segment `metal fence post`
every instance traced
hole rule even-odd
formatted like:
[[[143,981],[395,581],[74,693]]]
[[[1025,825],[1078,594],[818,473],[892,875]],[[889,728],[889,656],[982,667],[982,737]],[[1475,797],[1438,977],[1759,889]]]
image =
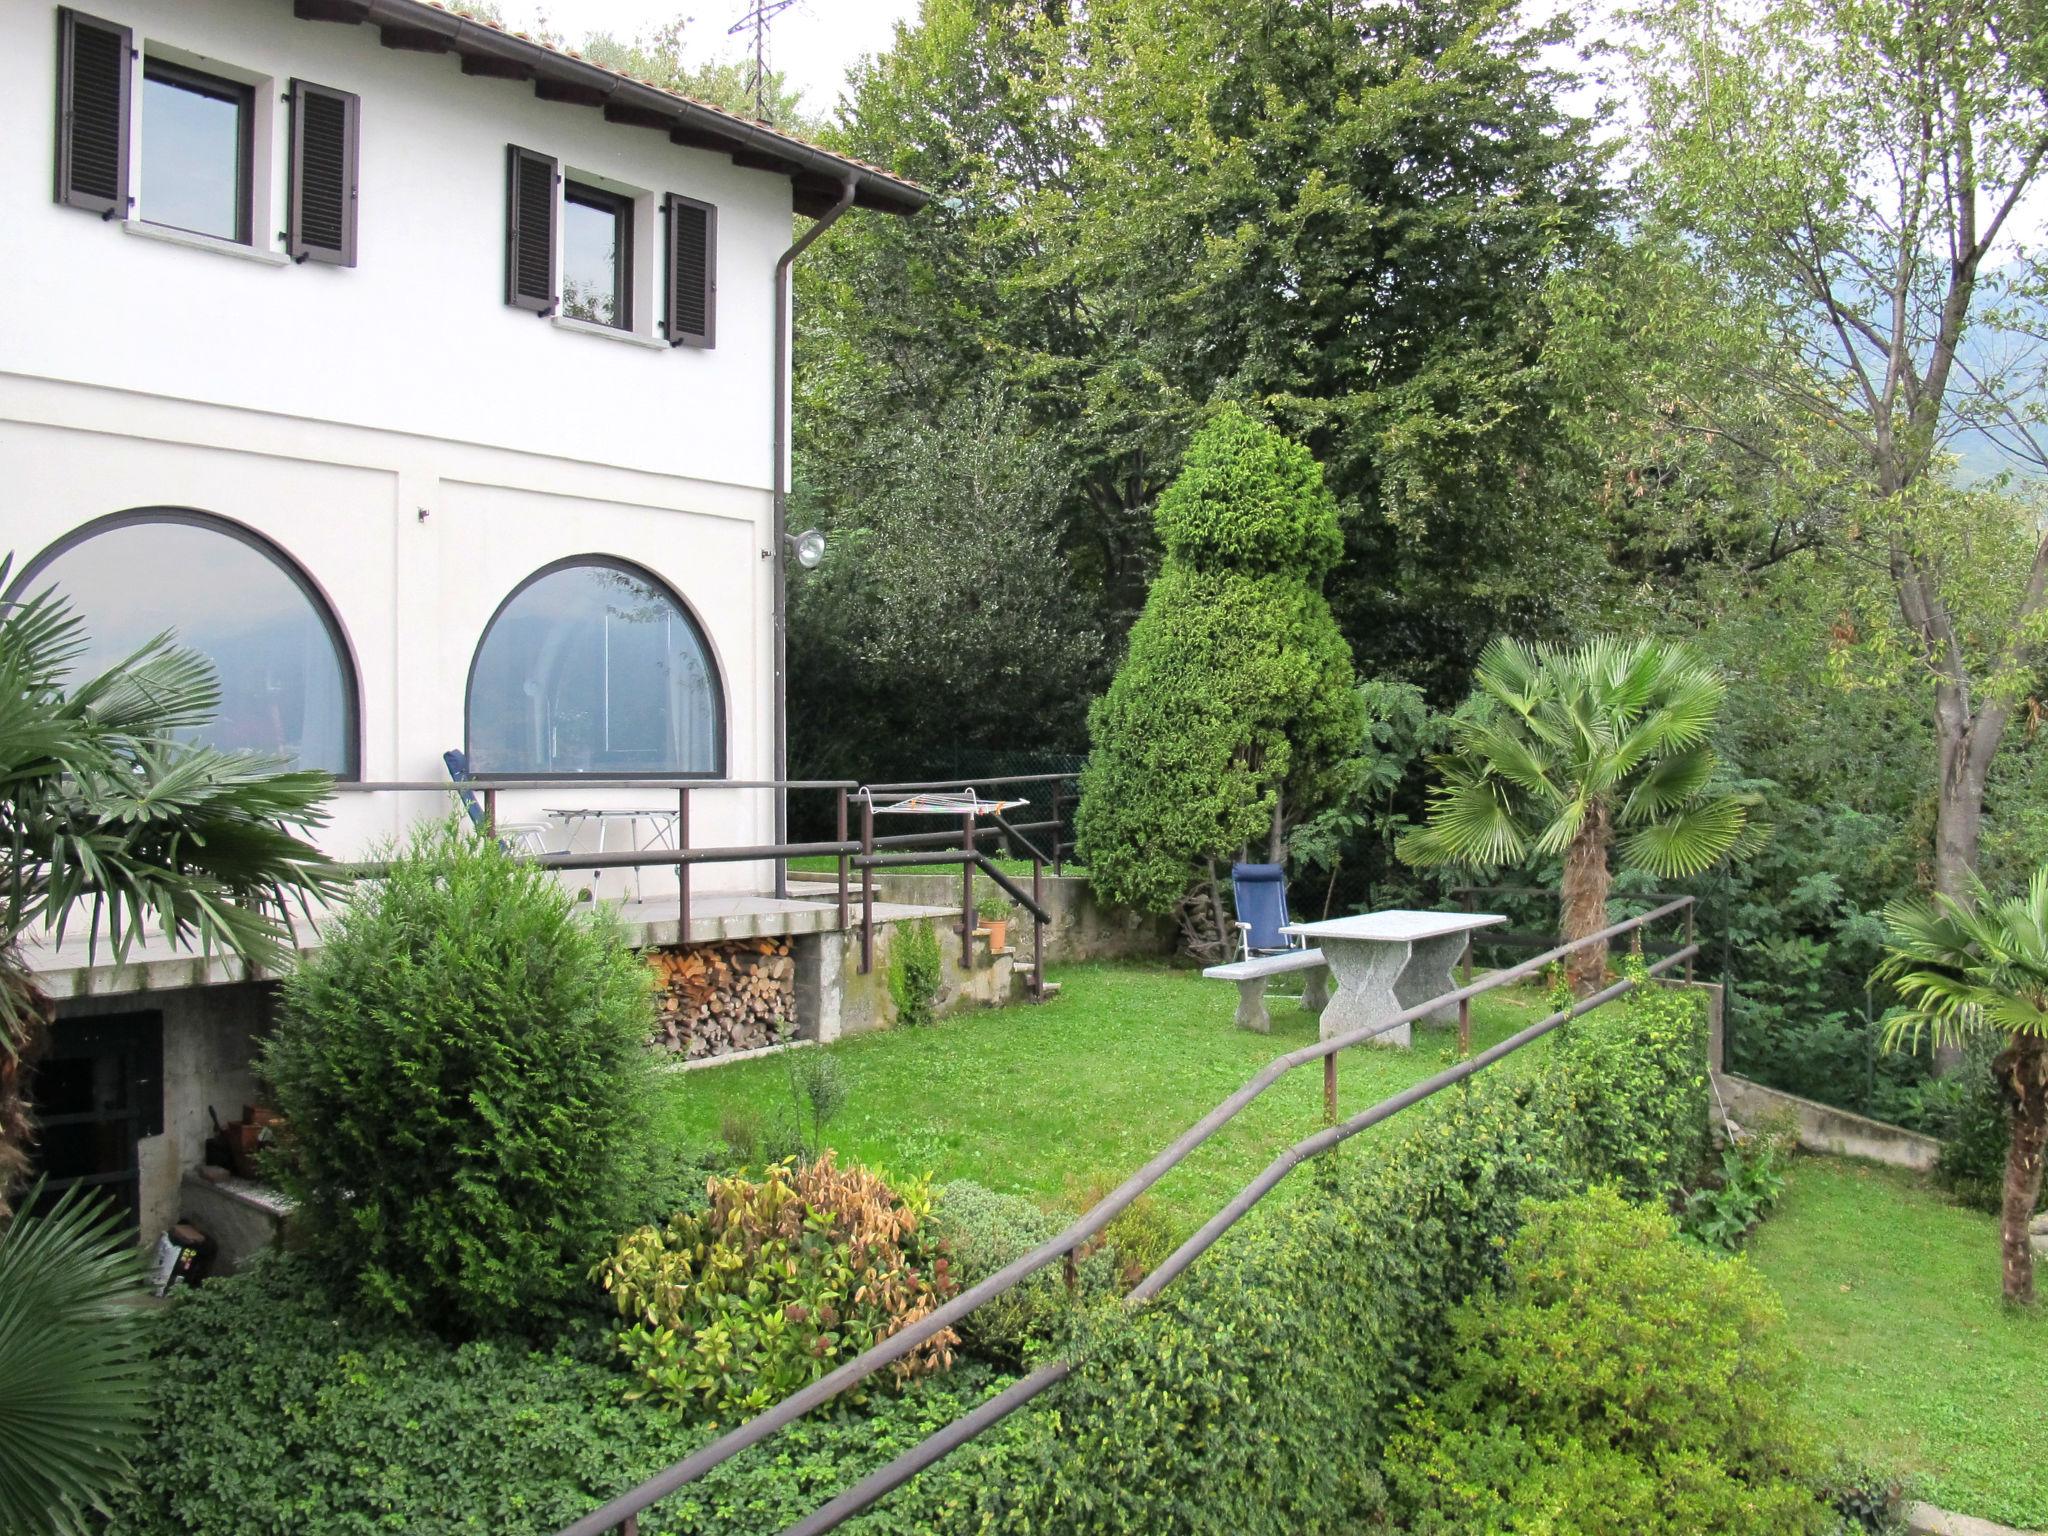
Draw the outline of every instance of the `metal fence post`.
[[[848,926],[849,915],[848,858],[842,847],[837,859],[837,921],[839,930],[843,933]],[[836,841],[844,845],[848,837],[848,806],[846,789],[842,786],[836,790]]]
[[[486,787],[483,792],[484,810],[484,830],[487,836],[495,837],[498,822],[497,805],[497,789],[493,787]]]
[[[973,969],[973,937],[976,930],[974,892],[974,864],[971,856],[976,848],[976,816],[971,809],[963,818],[962,848],[970,857],[962,861],[961,966],[964,973]]]
[[[691,907],[691,868],[688,862],[678,862],[679,898],[679,943],[686,944],[690,941]],[[686,787],[678,787],[677,795],[676,845],[679,853],[690,848],[690,790]]]
[[[1333,1051],[1324,1057],[1324,1102],[1325,1118],[1327,1123],[1334,1123],[1337,1117],[1337,1053]]]
[[[860,974],[869,974],[873,967],[874,934],[873,867],[864,862],[861,869],[863,914],[861,948]],[[874,850],[873,804],[871,795],[864,795],[862,800],[861,823],[861,851],[864,859],[872,857]]]
[[[1689,948],[1695,944],[1695,916],[1696,904],[1690,901],[1685,910],[1685,943]],[[1685,977],[1688,984],[1692,984],[1695,979],[1694,960],[1689,957],[1685,963]]]
[[[1034,928],[1034,954],[1031,993],[1034,1001],[1043,1001],[1045,984],[1045,920],[1040,914],[1046,911],[1043,862],[1034,852],[1033,861],[1033,899],[1039,910],[1033,914]]]
[[[1458,1035],[1459,1053],[1461,1060],[1471,1054],[1471,998],[1461,997],[1458,1007]],[[1474,948],[1473,938],[1468,930],[1463,952],[1461,988],[1469,987],[1472,979]]]
[[[1052,803],[1054,873],[1057,878],[1063,874],[1063,862],[1065,846],[1064,833],[1064,779],[1054,781],[1052,792]]]

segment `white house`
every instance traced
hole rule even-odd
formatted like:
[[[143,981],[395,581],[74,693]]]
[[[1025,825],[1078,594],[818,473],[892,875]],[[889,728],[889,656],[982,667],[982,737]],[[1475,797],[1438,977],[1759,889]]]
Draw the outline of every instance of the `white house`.
[[[773,779],[778,770],[776,628],[788,432],[786,265],[800,215],[824,224],[850,206],[910,214],[925,196],[904,180],[419,0],[99,0],[87,11],[13,0],[0,9],[0,261],[14,295],[0,329],[0,547],[16,556],[10,597],[55,581],[75,602],[107,659],[165,627],[213,657],[224,683],[218,743],[282,753],[351,781],[436,779],[456,748],[480,775],[562,777],[561,796],[506,797],[506,819],[537,817],[551,805],[631,807],[632,791],[578,791],[577,779]],[[100,1017],[93,1095],[142,1147],[123,1172],[146,1231],[174,1214],[176,1169],[196,1157],[209,1082],[232,1093],[248,1028],[125,1033],[140,1004],[178,1011],[146,976],[66,1006],[74,1047]],[[350,791],[344,783],[327,845],[351,858],[436,806],[436,796]],[[735,791],[695,796],[694,841],[743,845],[775,840],[774,797]],[[761,865],[703,869],[699,890],[759,888]]]

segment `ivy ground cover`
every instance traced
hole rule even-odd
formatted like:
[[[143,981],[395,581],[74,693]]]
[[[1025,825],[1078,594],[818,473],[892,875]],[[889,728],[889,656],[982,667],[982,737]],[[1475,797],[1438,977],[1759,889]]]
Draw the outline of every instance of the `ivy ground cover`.
[[[1915,1477],[1918,1495],[1947,1509],[2028,1529],[2048,1529],[2048,1316],[2015,1314],[2000,1303],[1998,1225],[1991,1216],[1953,1206],[1916,1176],[1867,1164],[1831,1159],[1802,1159],[1794,1166],[1785,1200],[1750,1242],[1751,1261],[1775,1284],[1808,1364],[1804,1392],[1815,1418],[1846,1449]]]
[[[829,1047],[850,1089],[847,1104],[824,1138],[844,1157],[906,1174],[931,1173],[939,1183],[966,1180],[1056,1205],[1073,1205],[1095,1187],[1112,1188],[1273,1058],[1317,1039],[1316,1021],[1287,998],[1269,997],[1273,1032],[1263,1037],[1234,1027],[1235,987],[1162,964],[1108,964],[1054,969],[1062,993],[1048,1004],[957,1014],[921,1031],[900,1029],[853,1037]],[[1241,1187],[1278,1151],[1322,1123],[1322,1073],[1308,1066],[1284,1078],[1155,1188],[1158,1203],[1177,1225],[1192,1229]],[[787,1067],[779,1056],[671,1076],[660,1109],[663,1133],[683,1147],[714,1141],[726,1116],[772,1118],[789,1102]],[[1456,1059],[1454,1029],[1418,1027],[1411,1049],[1356,1048],[1340,1059],[1340,1111],[1349,1115],[1440,1070]],[[1495,1043],[1549,1011],[1539,992],[1507,987],[1474,1000],[1474,1049]]]

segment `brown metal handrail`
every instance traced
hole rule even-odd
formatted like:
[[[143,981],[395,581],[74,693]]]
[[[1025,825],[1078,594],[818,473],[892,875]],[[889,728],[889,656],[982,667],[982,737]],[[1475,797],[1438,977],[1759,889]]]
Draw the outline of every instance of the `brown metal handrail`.
[[[1339,1052],[1538,971],[1580,948],[1611,940],[1694,905],[1690,895],[1417,1005],[1374,1027],[1312,1043],[1276,1058],[1061,1233],[833,1371],[563,1530],[558,1536],[601,1536],[616,1528],[631,1536],[643,1511],[910,1352],[988,1301],[1073,1253],[1288,1072],[1316,1061],[1324,1063],[1326,1110],[1334,1120],[1336,1063]],[[1637,984],[1630,978],[1528,1027],[1511,1038],[1290,1148],[1131,1293],[1131,1301],[1147,1300],[1186,1268],[1298,1163],[1475,1073],[1583,1012],[1624,995]],[[1027,1376],[790,1528],[784,1536],[810,1536],[829,1530],[1068,1375],[1072,1362],[1055,1362]],[[1652,976],[1694,956],[1698,946],[1691,945],[1648,968]]]

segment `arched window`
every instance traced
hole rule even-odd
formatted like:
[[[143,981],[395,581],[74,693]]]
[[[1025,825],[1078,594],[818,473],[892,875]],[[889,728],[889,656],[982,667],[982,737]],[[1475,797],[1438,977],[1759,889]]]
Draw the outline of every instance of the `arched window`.
[[[716,668],[701,630],[679,600],[650,574],[621,562],[591,555],[557,563],[531,576],[503,603],[485,631],[472,666],[466,711],[467,749],[472,770],[480,774],[719,775],[725,770],[723,698]]]
[[[345,779],[359,776],[357,680],[341,631],[323,598],[287,557],[252,532],[219,518],[184,510],[148,509],[115,514],[86,524],[39,555],[14,586],[15,597],[55,586],[84,623],[89,648],[72,673],[86,678],[127,657],[156,634],[171,630],[177,643],[205,654],[217,669],[222,699],[215,720],[191,733],[195,739],[225,750],[246,750],[286,757],[299,767],[323,769]]]

